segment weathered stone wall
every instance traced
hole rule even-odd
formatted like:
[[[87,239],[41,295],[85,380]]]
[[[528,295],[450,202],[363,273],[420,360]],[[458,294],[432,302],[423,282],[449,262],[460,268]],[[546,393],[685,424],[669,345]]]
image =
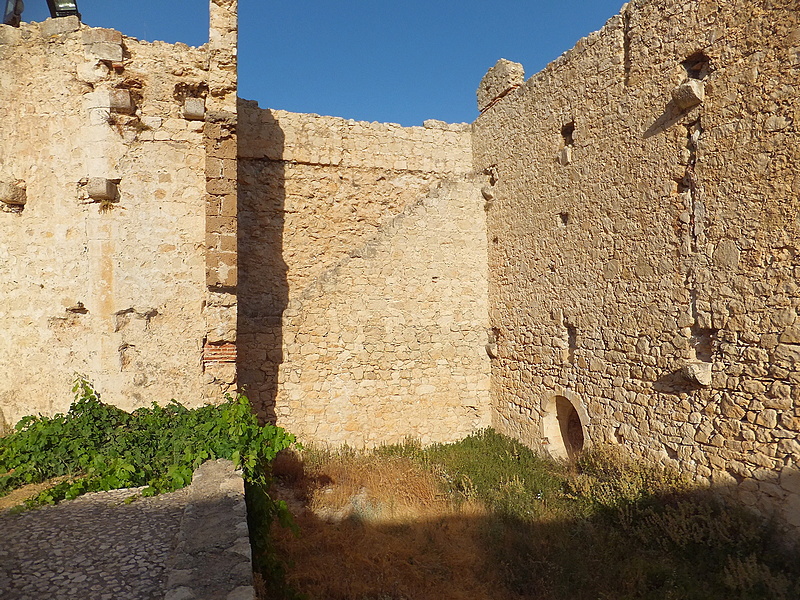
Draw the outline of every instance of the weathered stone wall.
[[[483,201],[466,179],[471,167],[470,135],[466,126],[432,122],[413,128],[259,109],[254,103],[240,103],[240,220],[239,356],[240,379],[262,413],[307,439],[332,443],[373,444],[412,435],[428,440],[453,439],[487,422],[488,362],[484,348],[486,332],[486,275]],[[451,179],[460,182],[439,192],[440,182]]]
[[[653,457],[726,487],[737,488],[746,503],[767,512],[777,507],[783,520],[800,527],[800,337],[798,328],[800,259],[800,146],[797,129],[800,104],[800,19],[796,2],[769,0],[722,2],[632,1],[607,25],[519,87],[505,64],[508,93],[486,109],[474,125],[476,168],[492,174],[491,205],[488,215],[491,324],[496,333],[496,359],[492,361],[492,400],[496,427],[559,456],[591,442],[621,443],[637,454]],[[484,88],[497,87],[498,71]]]
[[[800,220],[800,146],[797,133],[800,65],[800,19],[795,0],[634,0],[605,26],[525,83],[521,66],[501,60],[477,91],[482,115],[471,128],[432,121],[415,128],[265,110],[236,98],[236,0],[211,0],[210,43],[202,48],[140,42],[110,30],[83,27],[74,17],[0,30],[0,426],[30,412],[66,410],[75,371],[90,377],[109,400],[127,408],[174,397],[193,404],[243,385],[261,412],[309,440],[369,446],[413,435],[425,442],[455,439],[487,423],[490,355],[492,420],[498,428],[560,457],[595,442],[617,443],[739,493],[744,502],[800,528]]]
[[[235,392],[237,387],[236,368],[238,255],[237,240],[238,193],[237,156],[238,152],[237,125],[238,102],[237,97],[238,0],[210,0],[210,40],[207,46],[209,65],[207,96],[205,100],[205,117],[204,137],[206,157],[205,168],[206,184],[205,227],[206,295],[204,308],[207,334],[204,345],[203,364],[206,398],[212,402],[227,392]]]
[[[9,424],[29,413],[65,411],[72,398],[70,388],[75,372],[88,376],[108,400],[128,409],[173,397],[190,404],[203,400],[202,346],[206,331],[204,314],[205,170],[202,112],[198,120],[185,118],[184,97],[205,95],[208,57],[204,48],[141,42],[110,30],[89,28],[70,17],[23,25],[18,29],[0,25],[0,260],[0,409]]]

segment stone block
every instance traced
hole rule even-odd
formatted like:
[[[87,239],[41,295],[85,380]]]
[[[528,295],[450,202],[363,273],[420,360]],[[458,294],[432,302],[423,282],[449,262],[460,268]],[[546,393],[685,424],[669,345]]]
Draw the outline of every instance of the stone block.
[[[789,327],[782,332],[779,338],[779,342],[785,344],[800,344],[800,327],[794,326]]]
[[[87,59],[92,59],[115,63],[123,62],[123,50],[121,45],[119,44],[104,42],[99,42],[85,46],[85,55]]]
[[[40,26],[40,32],[42,36],[46,38],[51,36],[64,34],[79,30],[81,26],[80,19],[76,16],[71,16],[46,19]]]
[[[21,32],[18,28],[7,25],[0,24],[0,45],[7,45],[19,43],[21,40]]]
[[[776,346],[773,355],[773,360],[780,365],[794,365],[800,363],[800,345],[788,344],[780,344]]]
[[[108,96],[109,100],[109,108],[114,112],[125,114],[132,114],[134,107],[129,90],[123,89],[111,89]]]
[[[204,120],[205,116],[205,100],[202,98],[186,98],[184,102],[183,115],[186,120]]]
[[[773,409],[765,409],[758,413],[756,417],[755,423],[769,429],[774,429],[777,425],[777,412]]]
[[[121,45],[122,41],[122,36],[121,32],[112,29],[98,28],[91,28],[83,31],[82,36],[83,43],[87,45],[98,43],[107,43]]]
[[[720,268],[728,270],[737,270],[740,258],[740,250],[733,240],[724,239],[719,242],[713,253],[713,260],[715,265]]]
[[[764,127],[767,131],[771,132],[775,132],[783,130],[791,125],[791,120],[779,115],[772,115],[766,119]]]
[[[783,489],[793,494],[800,495],[800,470],[794,466],[787,466],[782,469],[780,477],[780,484]]]
[[[219,178],[221,179],[211,179],[207,181],[207,193],[217,195],[235,194],[236,190],[236,183],[232,180]]]
[[[486,74],[482,80],[477,91],[477,98],[478,108],[481,112],[488,108],[493,102],[519,86],[524,82],[524,67],[520,64],[504,59],[500,59]]]
[[[160,128],[164,120],[160,117],[155,117],[150,116],[150,117],[141,117],[141,123],[145,126],[151,130],[155,130]]]
[[[676,87],[672,92],[672,100],[675,105],[682,110],[686,110],[703,103],[705,91],[703,82],[696,79],[690,79],[690,80]]]
[[[88,178],[85,188],[87,195],[93,200],[114,200],[117,195],[117,186],[115,182],[111,180],[103,178],[93,178]]]
[[[24,206],[27,200],[26,193],[26,188],[22,182],[12,182],[0,181],[0,201],[11,206]]]
[[[80,64],[77,67],[78,78],[83,81],[94,84],[98,83],[104,80],[108,77],[110,70],[106,64],[100,61]]]
[[[711,363],[700,361],[691,361],[683,365],[681,369],[681,374],[686,380],[702,386],[707,386],[711,385],[712,377]]]
[[[102,109],[108,111],[125,114],[130,114],[134,111],[134,107],[129,90],[124,89],[103,89],[83,95],[83,98],[87,109]]]
[[[232,591],[227,595],[226,600],[252,600],[256,597],[255,594],[255,588],[252,586],[239,586]]]

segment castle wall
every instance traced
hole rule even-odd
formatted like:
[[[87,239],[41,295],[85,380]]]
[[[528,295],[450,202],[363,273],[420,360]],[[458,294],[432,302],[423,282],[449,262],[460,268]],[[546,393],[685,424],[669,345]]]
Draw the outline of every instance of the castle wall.
[[[768,512],[776,509],[785,521],[800,527],[800,384],[800,304],[799,133],[800,20],[794,2],[679,2],[634,0],[604,27],[516,89],[513,70],[501,64],[481,86],[492,90],[506,76],[508,93],[486,109],[473,126],[476,168],[493,175],[488,221],[491,324],[497,337],[492,370],[492,402],[495,427],[558,456],[594,442],[619,443],[638,454],[673,464],[703,480],[736,489],[747,504]]]
[[[28,413],[66,411],[72,398],[71,383],[77,372],[92,380],[107,400],[128,409],[173,397],[189,404],[201,402],[204,394],[202,351],[206,330],[204,314],[205,286],[204,244],[205,240],[203,118],[185,119],[184,96],[202,95],[207,87],[207,53],[181,44],[148,43],[121,36],[119,32],[82,26],[74,16],[23,25],[18,29],[0,25],[0,315],[0,411],[9,425]]]
[[[237,122],[238,104],[237,90],[238,0],[210,0],[209,12],[210,16],[209,42],[206,47],[209,66],[203,130],[205,155],[205,284],[204,313],[206,334],[203,351],[204,394],[207,401],[217,401],[226,393],[235,393],[237,389],[237,360],[238,212],[238,172],[237,168],[238,146]]]
[[[485,354],[486,306],[485,240],[481,199],[466,178],[471,169],[470,133],[466,127],[433,122],[415,128],[258,109],[254,103],[240,103],[240,189],[239,376],[260,412],[306,439],[330,443],[375,444],[412,435],[428,440],[455,439],[487,421],[488,359]],[[460,180],[450,192],[436,192],[443,180]]]

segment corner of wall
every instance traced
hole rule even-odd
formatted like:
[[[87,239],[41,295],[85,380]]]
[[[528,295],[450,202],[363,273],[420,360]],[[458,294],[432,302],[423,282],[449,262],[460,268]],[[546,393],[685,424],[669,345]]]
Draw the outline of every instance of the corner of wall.
[[[218,400],[222,394],[234,391],[237,383],[236,368],[237,294],[237,223],[238,201],[237,162],[237,86],[238,0],[210,0],[210,25],[208,51],[209,73],[204,132],[206,156],[206,301],[205,305],[206,335],[203,351],[203,362],[205,381],[205,397],[210,400]]]

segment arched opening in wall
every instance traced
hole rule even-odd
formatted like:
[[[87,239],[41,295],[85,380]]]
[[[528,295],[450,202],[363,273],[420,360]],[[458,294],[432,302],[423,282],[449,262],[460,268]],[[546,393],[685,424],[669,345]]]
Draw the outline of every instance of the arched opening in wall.
[[[586,442],[585,426],[575,405],[565,396],[557,395],[547,402],[542,421],[542,436],[546,449],[553,458],[562,459],[573,459],[584,449]]]

